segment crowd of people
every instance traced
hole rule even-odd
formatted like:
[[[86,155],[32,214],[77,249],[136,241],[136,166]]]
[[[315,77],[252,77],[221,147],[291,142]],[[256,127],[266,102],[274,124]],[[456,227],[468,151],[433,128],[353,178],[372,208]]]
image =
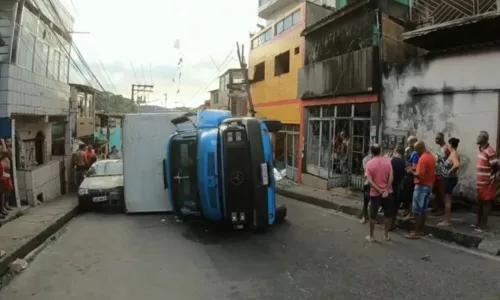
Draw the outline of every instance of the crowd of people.
[[[102,159],[106,158],[113,159],[121,159],[121,152],[115,147],[117,146],[112,146],[110,151],[107,155],[101,154],[96,153],[96,152],[92,145],[85,145],[84,143],[80,143],[77,151],[73,155],[73,165],[75,170],[76,180],[76,185],[79,186],[83,180],[86,173],[92,165],[94,163],[100,158]]]
[[[460,156],[458,151],[459,139],[451,137],[446,144],[444,134],[438,133],[435,138],[437,149],[436,153],[431,153],[424,142],[419,140],[414,136],[410,136],[407,140],[407,148],[402,144],[398,145],[393,152],[387,155],[382,155],[382,148],[376,144],[371,145],[369,153],[363,160],[363,166],[365,170],[364,200],[363,211],[361,218],[362,223],[370,222],[370,227],[369,235],[365,238],[370,242],[374,241],[374,228],[377,221],[377,216],[381,209],[384,215],[384,240],[390,240],[390,233],[393,229],[399,210],[404,210],[403,221],[414,219],[414,229],[405,236],[410,239],[418,239],[422,236],[430,205],[432,213],[443,217],[437,225],[441,227],[451,226],[452,193],[459,182],[457,172],[460,167]],[[489,144],[489,134],[485,131],[481,131],[478,135],[476,141],[479,150],[476,167],[477,192],[478,204],[477,223],[472,225],[477,232],[484,232],[487,228],[488,218],[492,209],[492,202],[495,196],[500,167],[496,152]],[[434,195],[431,206],[431,195]]]

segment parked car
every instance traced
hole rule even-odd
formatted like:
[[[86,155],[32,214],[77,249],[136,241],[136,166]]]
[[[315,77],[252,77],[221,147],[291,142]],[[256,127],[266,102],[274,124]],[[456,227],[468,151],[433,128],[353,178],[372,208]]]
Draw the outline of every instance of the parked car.
[[[123,165],[122,160],[116,159],[104,159],[94,163],[87,172],[83,181],[78,190],[79,207],[81,211],[88,211],[94,209],[107,207],[110,208],[117,208],[122,211],[124,208],[124,194],[123,171]]]

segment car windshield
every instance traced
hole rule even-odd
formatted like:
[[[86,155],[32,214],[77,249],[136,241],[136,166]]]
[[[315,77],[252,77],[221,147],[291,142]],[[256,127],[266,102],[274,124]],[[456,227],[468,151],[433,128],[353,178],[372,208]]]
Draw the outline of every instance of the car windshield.
[[[93,164],[87,173],[87,177],[112,176],[119,176],[123,175],[123,165],[122,161],[101,161]]]

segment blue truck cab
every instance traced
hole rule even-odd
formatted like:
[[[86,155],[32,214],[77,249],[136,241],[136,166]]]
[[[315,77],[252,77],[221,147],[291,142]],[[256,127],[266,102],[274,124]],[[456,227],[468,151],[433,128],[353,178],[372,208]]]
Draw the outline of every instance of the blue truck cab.
[[[248,117],[232,117],[230,111],[218,110],[200,110],[192,127],[188,129],[186,124],[191,122],[189,114],[182,115],[171,121],[179,130],[171,136],[167,145],[165,169],[165,183],[169,190],[169,198],[175,214],[181,218],[192,217],[199,217],[207,220],[228,223],[237,228],[250,227],[257,230],[264,230],[271,225],[281,221],[286,217],[286,206],[276,206],[274,168],[270,133],[281,130],[281,122],[274,120],[264,120]]]

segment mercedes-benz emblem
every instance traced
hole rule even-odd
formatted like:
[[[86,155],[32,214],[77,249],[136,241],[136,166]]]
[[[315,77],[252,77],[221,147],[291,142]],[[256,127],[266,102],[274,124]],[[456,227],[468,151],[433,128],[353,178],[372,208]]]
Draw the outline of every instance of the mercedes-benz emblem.
[[[233,185],[238,186],[239,186],[243,183],[244,179],[242,172],[238,171],[234,171],[236,172],[231,173],[230,177],[230,181]]]

